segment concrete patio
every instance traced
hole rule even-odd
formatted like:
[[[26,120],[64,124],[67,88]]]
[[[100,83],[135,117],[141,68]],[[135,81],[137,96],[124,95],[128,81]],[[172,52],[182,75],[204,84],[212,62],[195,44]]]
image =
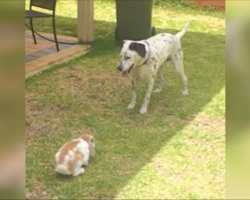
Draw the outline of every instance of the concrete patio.
[[[84,53],[88,47],[88,45],[84,45],[74,44],[76,45],[68,44],[59,44],[60,51],[57,51],[56,48],[55,43],[46,40],[37,36],[37,44],[34,44],[31,32],[28,29],[25,33],[25,72],[26,78],[51,67],[52,65],[61,63],[78,56]],[[77,38],[66,36],[58,35],[58,40],[64,42],[68,42],[73,43],[77,42]],[[42,35],[50,38],[54,37],[50,34],[46,33],[42,33]]]

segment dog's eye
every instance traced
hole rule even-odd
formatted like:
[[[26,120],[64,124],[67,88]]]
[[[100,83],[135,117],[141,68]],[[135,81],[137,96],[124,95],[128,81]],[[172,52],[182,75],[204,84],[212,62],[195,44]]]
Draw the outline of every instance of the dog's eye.
[[[131,57],[126,56],[125,59],[127,60],[131,58]]]

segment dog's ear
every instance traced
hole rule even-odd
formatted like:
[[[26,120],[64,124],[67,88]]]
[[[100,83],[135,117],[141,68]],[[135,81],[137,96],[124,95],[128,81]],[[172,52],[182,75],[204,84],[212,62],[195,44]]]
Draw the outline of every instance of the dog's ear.
[[[120,47],[123,48],[124,43],[125,45],[126,40],[124,40],[120,43]]]
[[[140,56],[144,58],[146,54],[146,50],[145,45],[140,43],[132,42],[129,47],[130,50],[133,50],[137,52]]]

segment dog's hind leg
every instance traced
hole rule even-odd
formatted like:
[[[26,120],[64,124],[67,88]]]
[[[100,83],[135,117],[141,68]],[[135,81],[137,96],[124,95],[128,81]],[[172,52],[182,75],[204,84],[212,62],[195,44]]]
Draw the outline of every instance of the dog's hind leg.
[[[159,84],[157,89],[155,91],[154,89],[154,93],[161,93],[162,89],[163,89],[164,81],[164,71],[163,70],[164,66],[163,65],[160,69],[159,76],[160,76],[159,79]]]
[[[136,95],[137,97],[136,92],[136,81],[135,77],[132,81],[132,92],[130,104],[128,105],[127,109],[134,109],[136,102]]]
[[[182,92],[183,97],[184,96],[187,96],[189,94],[188,85],[188,80],[186,75],[185,75],[183,63],[183,52],[181,51],[179,51],[175,53],[172,56],[172,61],[177,72],[178,72],[181,77],[183,81],[184,88]]]

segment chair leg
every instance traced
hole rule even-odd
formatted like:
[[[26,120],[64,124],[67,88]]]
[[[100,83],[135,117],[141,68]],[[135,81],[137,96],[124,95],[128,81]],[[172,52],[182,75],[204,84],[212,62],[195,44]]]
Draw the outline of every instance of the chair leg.
[[[58,50],[59,52],[59,47],[56,33],[56,29],[55,20],[55,16],[53,16],[53,29],[54,37],[56,45],[57,52]]]
[[[35,35],[33,26],[33,22],[32,18],[28,18],[30,19],[30,25],[32,33],[33,39],[35,44],[37,44],[36,38]]]

